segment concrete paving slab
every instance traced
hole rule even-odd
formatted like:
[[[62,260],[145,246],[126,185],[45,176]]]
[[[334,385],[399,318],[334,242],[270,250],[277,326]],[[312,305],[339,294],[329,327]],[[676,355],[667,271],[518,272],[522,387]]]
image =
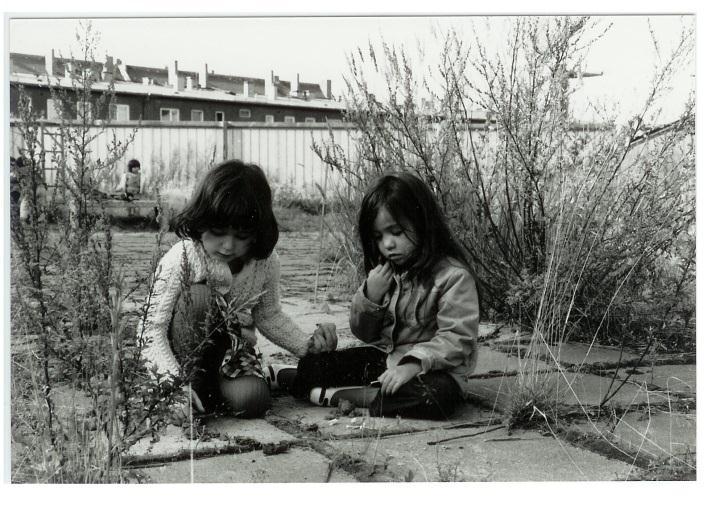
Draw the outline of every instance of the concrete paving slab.
[[[275,427],[264,419],[240,419],[235,417],[223,416],[206,420],[206,429],[211,432],[219,432],[222,436],[246,438],[255,440],[261,443],[274,443],[284,440],[291,440],[295,438],[287,433]]]
[[[169,425],[163,433],[159,435],[158,441],[152,441],[152,437],[146,437],[136,442],[126,453],[130,456],[169,458],[185,453],[190,449],[200,453],[210,449],[226,448],[232,443],[222,436],[246,438],[254,440],[259,443],[274,443],[284,440],[296,439],[289,434],[275,427],[263,419],[242,419],[226,417],[207,420],[206,427],[207,432],[218,432],[221,436],[212,438],[206,441],[193,441],[187,438],[180,427]]]
[[[202,459],[172,463],[159,467],[140,469],[153,483],[289,483],[356,482],[355,478],[341,469],[334,469],[329,472],[330,461],[325,457],[307,448],[293,447],[288,452],[269,456],[260,451],[231,455],[225,455]]]
[[[483,321],[479,325],[479,335],[481,338],[485,338],[489,336],[498,335],[501,325],[496,323]]]
[[[353,413],[346,415],[340,414],[336,408],[329,408],[312,405],[305,401],[297,400],[289,396],[276,398],[267,419],[275,424],[290,423],[304,431],[326,439],[346,437],[370,437],[379,434],[409,433],[471,423],[488,424],[499,424],[498,416],[489,410],[465,402],[449,420],[441,421],[401,418],[371,417],[366,409],[360,409]]]
[[[625,351],[621,354],[620,350],[613,348],[598,346],[590,346],[584,343],[563,343],[559,345],[552,347],[552,352],[558,361],[562,364],[572,365],[602,363],[603,364],[617,364],[621,361],[636,360],[639,356]]]
[[[491,349],[489,345],[482,345],[477,348],[477,361],[475,369],[470,376],[482,376],[491,374],[508,373],[515,373],[523,370],[536,371],[542,371],[547,370],[551,367],[541,360],[531,359],[522,359],[517,355],[512,355]]]
[[[349,303],[343,302],[330,302],[319,301],[315,304],[305,297],[282,297],[281,302],[284,312],[291,317],[302,330],[312,333],[317,322],[330,322],[335,323],[338,329],[349,329]]]
[[[496,349],[504,352],[518,354],[524,356],[534,356],[549,363],[556,361],[563,366],[601,364],[605,368],[618,366],[619,361],[624,362],[638,359],[638,355],[624,351],[621,356],[620,350],[614,348],[597,346],[590,346],[584,343],[561,343],[560,345],[548,346],[544,343],[525,343],[518,346],[508,343],[492,343]]]
[[[689,365],[662,365],[638,369],[644,373],[638,375],[634,374],[630,376],[629,380],[639,383],[645,383],[656,386],[663,390],[675,393],[695,395],[696,389],[696,366],[693,364]]]
[[[503,412],[508,411],[515,393],[524,388],[533,388],[550,391],[555,400],[567,406],[583,405],[588,406],[596,406],[600,404],[609,390],[610,378],[591,374],[559,373],[532,374],[493,378],[471,379],[468,383],[467,391]],[[667,392],[652,391],[640,386],[629,383],[623,386],[607,404],[616,407],[625,407],[642,404],[667,405],[672,398]],[[618,380],[611,387],[611,392],[619,385]]]
[[[626,475],[629,468],[627,464],[609,459],[560,441],[531,432],[513,433],[510,437],[504,429],[481,434],[482,429],[456,429],[452,430],[437,430],[407,435],[357,440],[342,440],[330,442],[330,446],[337,450],[359,458],[378,467],[386,467],[389,474],[384,480],[400,481],[409,476],[414,481],[566,481],[589,480],[616,480]]]
[[[505,326],[500,328],[498,334],[493,338],[488,341],[492,346],[516,346],[522,344],[526,344],[530,343],[532,339],[532,333],[522,331],[514,327]]]
[[[598,421],[593,424],[586,422],[575,423],[571,427],[585,433],[604,437],[613,442],[624,450],[632,454],[639,454],[651,459],[658,460],[673,456],[682,456],[689,452],[696,452],[696,414],[659,411],[649,413],[645,411],[629,412],[618,418],[615,427],[612,422]]]

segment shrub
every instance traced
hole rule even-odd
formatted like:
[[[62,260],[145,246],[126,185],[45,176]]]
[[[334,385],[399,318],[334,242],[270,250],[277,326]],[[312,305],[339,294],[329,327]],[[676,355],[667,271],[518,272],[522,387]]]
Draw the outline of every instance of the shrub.
[[[106,214],[101,211],[98,186],[133,138],[125,142],[112,141],[104,161],[92,157],[90,127],[96,127],[96,118],[87,111],[100,111],[113,100],[113,88],[95,96],[92,85],[98,78],[90,70],[96,39],[89,24],[81,37],[84,42],[83,60],[72,60],[71,86],[63,89],[50,80],[60,122],[55,132],[56,150],[50,155],[58,173],[57,185],[48,192],[43,179],[47,155],[40,140],[43,126],[33,112],[24,90],[20,90],[18,127],[23,141],[22,156],[28,169],[18,181],[27,211],[23,217],[16,208],[12,214],[12,343],[21,346],[12,357],[12,393],[13,481],[76,483],[124,481],[120,455],[138,438],[163,424],[179,390],[177,382],[162,382],[160,377],[149,375],[123,306],[131,291],[124,285],[121,268],[112,255],[112,234]],[[69,210],[51,225],[49,220],[59,194]],[[73,103],[91,104],[74,120]],[[73,392],[68,402],[62,400],[66,391]],[[153,266],[158,261],[160,232]],[[100,127],[107,128],[109,121],[103,120]]]
[[[355,51],[350,60],[346,119],[353,124],[351,156],[332,139],[313,148],[337,176],[334,207],[340,223],[330,229],[360,279],[361,252],[354,226],[361,197],[370,181],[387,171],[412,171],[430,185],[457,236],[463,242],[479,278],[483,309],[537,330],[547,342],[562,342],[573,337],[611,340],[616,336],[633,335],[641,344],[655,327],[668,341],[692,340],[694,268],[694,197],[693,102],[687,103],[680,118],[653,137],[647,134],[658,119],[657,101],[665,92],[670,78],[692,58],[693,32],[686,29],[670,55],[663,55],[640,113],[626,125],[616,126],[614,114],[600,111],[603,120],[597,125],[578,124],[568,103],[574,89],[569,80],[578,76],[588,49],[599,39],[598,25],[586,17],[510,18],[506,52],[494,53],[476,35],[471,44],[452,31],[441,38],[441,63],[420,75],[403,50],[385,44]],[[367,71],[378,75],[386,84],[387,98],[379,101],[364,79]],[[478,125],[471,120],[473,109],[486,111],[486,119]]]

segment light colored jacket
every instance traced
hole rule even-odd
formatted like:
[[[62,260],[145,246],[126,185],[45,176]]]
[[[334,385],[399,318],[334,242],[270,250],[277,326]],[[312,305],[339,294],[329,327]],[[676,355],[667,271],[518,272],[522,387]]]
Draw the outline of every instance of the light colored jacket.
[[[363,341],[388,353],[387,362],[388,368],[404,363],[405,357],[414,357],[422,366],[421,374],[433,370],[444,370],[450,373],[463,388],[466,384],[466,378],[473,371],[476,361],[476,339],[478,335],[479,319],[478,295],[475,282],[469,271],[457,259],[445,258],[434,267],[431,285],[411,281],[403,274],[394,276],[394,283],[383,299],[382,304],[375,304],[365,296],[365,282],[353,297],[350,316],[350,324],[353,334]]]

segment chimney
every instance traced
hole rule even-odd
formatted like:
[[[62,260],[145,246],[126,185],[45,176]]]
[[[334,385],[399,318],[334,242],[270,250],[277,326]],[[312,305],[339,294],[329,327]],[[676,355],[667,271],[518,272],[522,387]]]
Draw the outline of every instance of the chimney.
[[[102,75],[102,80],[106,81],[110,81],[114,79],[115,72],[114,61],[112,56],[107,55],[105,64],[103,68]]]
[[[244,80],[243,83],[243,95],[247,97],[249,96],[249,84],[248,80]]]
[[[296,76],[295,80],[291,80],[291,86],[290,95],[293,97],[297,97],[299,94],[300,77],[298,73]]]
[[[186,89],[193,89],[193,77],[191,76],[186,76]]]
[[[45,56],[45,69],[46,73],[50,76],[53,76],[54,72],[53,73],[54,65],[54,49],[50,49],[50,50]]]
[[[267,99],[271,100],[275,100],[276,96],[276,91],[275,82],[280,79],[276,74],[275,76],[272,70],[265,80],[265,89],[264,93]]]
[[[126,65],[124,64],[123,63],[121,59],[117,59],[115,68],[116,67],[118,69],[119,73],[124,81],[128,82],[132,81],[126,69]]]
[[[150,78],[145,76],[146,77],[142,77],[142,84],[145,85],[150,85]]]
[[[331,80],[329,79],[321,82],[321,90],[326,99],[332,99],[333,97],[332,98]]]
[[[199,79],[199,87],[204,88],[208,88],[208,68],[207,64],[204,64],[204,68],[202,70],[199,74],[198,81]]]
[[[174,91],[179,91],[178,60],[172,60],[167,67],[168,71],[168,85],[174,88]]]

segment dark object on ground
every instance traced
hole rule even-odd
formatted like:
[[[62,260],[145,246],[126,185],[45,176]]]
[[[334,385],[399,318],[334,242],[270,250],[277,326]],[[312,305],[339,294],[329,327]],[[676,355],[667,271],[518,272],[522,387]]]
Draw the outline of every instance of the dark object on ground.
[[[262,445],[262,450],[265,455],[274,455],[288,452],[290,448],[290,443],[287,441],[281,441],[278,443],[266,443]]]

